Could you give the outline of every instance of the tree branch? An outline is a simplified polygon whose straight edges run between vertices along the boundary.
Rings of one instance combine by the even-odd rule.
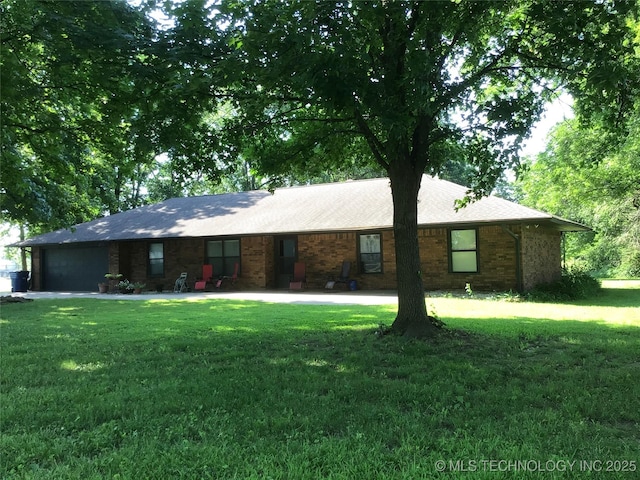
[[[384,146],[370,129],[360,111],[357,107],[354,110],[356,123],[361,133],[364,137],[368,144],[376,161],[386,170],[388,171],[389,167],[389,163],[385,160],[384,153]]]
[[[4,125],[6,126],[27,131],[36,134],[44,134],[50,131],[52,131],[55,129],[49,128],[36,128],[32,126],[24,124],[18,123],[6,122],[5,120]]]

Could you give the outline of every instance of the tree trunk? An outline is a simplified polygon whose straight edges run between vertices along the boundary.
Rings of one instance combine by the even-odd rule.
[[[389,172],[394,206],[394,229],[397,277],[398,299],[398,309],[397,316],[392,326],[392,332],[414,338],[434,337],[438,332],[439,328],[428,315],[426,308],[419,250],[417,214],[418,204],[418,196],[422,175],[405,170],[401,171]]]
[[[27,259],[27,254],[26,247],[20,247],[20,255],[21,267],[23,271],[24,271],[28,270]],[[26,236],[24,224],[20,224],[20,228],[19,226],[20,232],[20,242],[24,241]]]

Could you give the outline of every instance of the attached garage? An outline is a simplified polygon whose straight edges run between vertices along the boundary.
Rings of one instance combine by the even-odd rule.
[[[105,281],[104,275],[109,271],[109,262],[108,249],[107,245],[81,246],[59,246],[42,248],[41,256],[42,280],[43,284],[42,289],[48,291],[95,291],[99,282]]]

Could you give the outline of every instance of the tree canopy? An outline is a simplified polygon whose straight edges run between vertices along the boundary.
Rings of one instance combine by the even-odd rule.
[[[518,167],[520,147],[547,101],[564,88],[574,96],[582,119],[595,119],[619,135],[627,134],[629,114],[639,90],[637,4],[636,0],[568,2],[538,0],[350,2],[268,1],[238,0],[163,2],[151,0],[136,8],[122,2],[12,2],[3,3],[3,74],[12,86],[6,98],[3,78],[3,107],[8,109],[6,130],[3,121],[3,159],[11,160],[10,180],[22,186],[4,191],[3,209],[16,219],[30,218],[26,199],[32,191],[48,199],[65,198],[65,192],[46,192],[53,184],[39,185],[39,172],[52,167],[63,188],[70,189],[68,205],[84,191],[88,200],[108,189],[120,201],[118,178],[144,176],[150,158],[164,151],[172,161],[170,172],[183,175],[199,170],[215,177],[249,166],[254,173],[272,178],[297,176],[318,177],[356,170],[382,172],[390,178],[394,207],[394,232],[397,266],[399,306],[394,331],[409,335],[432,335],[436,328],[426,315],[417,234],[417,196],[423,173],[444,174],[455,160],[470,181],[469,197],[488,195],[506,168]],[[148,13],[161,8],[168,21],[162,28],[150,20]],[[85,185],[70,181],[78,171],[87,172]],[[38,109],[33,115],[20,99],[37,101]],[[118,167],[103,175],[109,163]],[[42,204],[51,209],[54,199]]]
[[[152,30],[145,16],[123,2],[110,2],[9,0],[1,4],[2,78],[2,210],[5,220],[36,226],[45,225],[51,228],[69,225],[102,214],[104,209],[116,211],[121,207],[125,179],[133,178],[138,172],[140,160],[145,154],[140,132],[135,127],[139,94],[134,71],[139,67],[146,41]],[[129,201],[135,204],[134,192],[128,192]]]
[[[517,166],[519,149],[545,103],[562,85],[576,97],[584,116],[606,118],[610,125],[623,125],[638,89],[637,58],[634,45],[636,2],[458,1],[426,2],[282,2],[224,1],[212,5],[200,19],[208,24],[203,37],[191,36],[194,44],[204,48],[210,41],[219,47],[218,78],[224,80],[215,93],[233,106],[234,114],[226,120],[221,141],[229,155],[249,152],[260,170],[274,174],[299,170],[336,169],[350,162],[376,164],[387,173],[392,187],[399,304],[394,330],[409,335],[431,335],[435,329],[426,316],[421,275],[417,238],[417,196],[423,172],[439,174],[448,158],[461,158],[473,169],[471,191],[476,197],[488,194],[505,168]],[[186,29],[178,19],[177,29]]]
[[[550,137],[547,149],[530,162],[517,184],[521,194],[521,203],[561,216],[578,220],[594,228],[594,233],[588,236],[581,234],[569,238],[569,255],[578,266],[599,274],[623,276],[640,276],[640,112],[636,112],[632,121],[628,123],[629,135],[620,143],[611,143],[610,135],[599,126],[588,128],[581,126],[578,120],[568,120],[557,126]]]

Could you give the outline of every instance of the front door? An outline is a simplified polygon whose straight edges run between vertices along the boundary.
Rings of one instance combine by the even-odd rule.
[[[279,237],[276,241],[276,284],[277,288],[288,288],[292,276],[294,271],[294,264],[297,258],[297,237]]]

